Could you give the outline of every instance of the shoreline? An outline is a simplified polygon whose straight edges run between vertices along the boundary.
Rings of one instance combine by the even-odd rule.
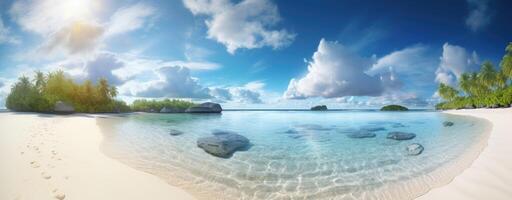
[[[159,178],[144,172],[133,169],[116,160],[109,158],[100,151],[100,144],[103,139],[103,135],[96,123],[96,117],[92,115],[77,114],[64,116],[33,113],[8,113],[0,113],[0,158],[3,162],[0,166],[0,199],[35,199],[39,200],[52,199],[155,199],[195,199],[180,188],[174,187]]]
[[[420,200],[435,200],[440,199],[463,200],[480,200],[484,199],[503,200],[509,200],[512,196],[512,190],[509,185],[512,185],[512,159],[509,158],[512,153],[512,134],[509,123],[512,118],[512,108],[502,108],[500,109],[481,109],[455,110],[443,111],[443,113],[475,117],[492,122],[492,129],[487,141],[487,145],[469,167],[446,184],[439,187],[433,187],[430,191],[415,199]]]
[[[195,195],[182,188],[176,187],[157,176],[134,168],[105,154],[102,150],[102,144],[105,136],[97,118],[116,118],[118,115],[102,114],[97,115],[89,114],[55,115],[32,113],[19,113],[5,112],[0,114],[0,159],[9,161],[0,165],[0,199],[57,199],[57,195],[64,194],[66,199],[195,199]],[[512,150],[512,136],[507,126],[507,119],[512,119],[512,108],[504,109],[483,109],[443,111],[443,113],[468,116],[486,120],[490,125],[488,133],[482,135],[482,139],[472,149],[448,166],[433,172],[425,177],[418,177],[399,184],[410,184],[409,189],[414,189],[415,179],[424,178],[432,179],[432,184],[428,190],[420,192],[418,196],[402,196],[403,199],[510,199],[512,192],[507,186],[512,185],[512,160],[508,158]],[[387,193],[399,197],[401,191],[386,186]],[[451,174],[457,174],[450,179],[445,176]]]

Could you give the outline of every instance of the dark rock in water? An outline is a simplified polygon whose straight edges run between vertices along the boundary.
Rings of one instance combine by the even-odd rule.
[[[290,134],[296,134],[300,133],[296,130],[294,129],[290,129],[286,131],[283,133]]]
[[[212,135],[216,136],[220,135],[231,134],[236,134],[236,132],[232,131],[223,130],[219,130],[215,129],[216,130],[212,130]]]
[[[391,126],[394,128],[399,128],[406,127],[406,126],[400,123],[395,123]]]
[[[418,155],[422,153],[424,149],[424,147],[420,144],[416,143],[412,143],[414,144],[411,144],[406,147],[407,153],[409,155]]]
[[[54,106],[54,112],[58,114],[69,114],[74,113],[75,110],[73,106],[72,105],[61,101],[57,101]]]
[[[399,140],[410,140],[416,137],[416,134],[412,133],[400,132],[389,132],[387,136],[388,139]]]
[[[185,110],[187,111],[184,112],[191,113],[218,113],[222,112],[222,108],[220,105],[220,104],[208,102],[193,106]]]
[[[382,131],[388,130],[387,129],[383,127],[369,126],[364,126],[366,127],[362,127],[362,130],[373,132]]]
[[[302,135],[292,135],[288,137],[291,137],[289,138],[295,139],[299,139],[303,137]]]
[[[363,130],[359,130],[361,131],[354,132],[347,134],[347,137],[352,138],[371,138],[376,137],[376,134],[372,132]]]
[[[325,105],[316,105],[318,106],[311,107],[311,109],[309,110],[316,111],[323,111],[328,110],[327,106]]]
[[[228,158],[232,156],[235,151],[239,150],[244,149],[250,145],[249,140],[245,137],[241,135],[234,133],[229,132],[219,132],[213,136],[200,138],[197,141],[197,146],[202,149],[206,152],[214,156],[224,158]]]
[[[446,127],[450,127],[454,125],[454,123],[450,121],[445,121],[444,123],[443,121],[443,126]]]
[[[184,132],[175,129],[171,129],[169,133],[171,136],[176,136],[184,134],[182,133]]]

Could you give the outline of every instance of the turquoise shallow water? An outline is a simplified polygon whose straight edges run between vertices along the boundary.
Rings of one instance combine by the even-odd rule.
[[[485,144],[486,136],[485,132],[490,126],[488,122],[474,118],[451,115],[435,112],[399,112],[346,111],[326,112],[294,111],[228,111],[218,115],[168,114],[133,114],[125,116],[98,120],[105,134],[105,138],[102,148],[106,154],[135,168],[160,176],[171,184],[181,187],[202,199],[404,199],[416,197],[436,185],[451,179],[466,166]],[[237,152],[229,159],[213,157],[196,146],[196,141],[199,137],[210,136],[213,130],[233,131],[248,138],[253,146],[246,151]],[[397,141],[386,139],[387,133],[393,131],[414,132],[417,136],[413,140]],[[374,129],[377,136],[373,138],[354,139],[346,136],[361,129]],[[425,148],[424,152],[417,156],[408,156],[405,150],[406,146],[413,143],[421,143]],[[172,129],[183,131],[184,135],[172,136],[168,133]],[[451,121],[456,124],[451,127],[445,127],[441,124],[445,121]]]

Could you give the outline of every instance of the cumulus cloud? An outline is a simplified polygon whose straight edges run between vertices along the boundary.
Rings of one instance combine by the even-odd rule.
[[[213,39],[226,46],[228,52],[232,54],[238,49],[243,48],[249,49],[258,48],[265,46],[269,46],[275,49],[287,46],[294,40],[295,35],[284,29],[278,29],[274,28],[280,20],[280,18],[277,6],[268,0],[244,0],[238,3],[232,3],[228,0],[213,1],[201,0],[183,0],[185,6],[195,15],[202,15],[207,16],[205,23],[208,28],[208,38]]]
[[[151,80],[142,82],[138,81],[130,81],[120,87],[120,91],[126,95],[132,96],[156,98],[162,97],[173,98],[188,98],[201,99],[210,98],[209,89],[200,85],[198,79],[191,76],[188,68],[180,66],[167,66],[155,70],[156,75],[158,76],[158,80]]]
[[[12,35],[10,29],[4,25],[3,21],[0,15],[0,44],[4,44],[7,43],[12,44],[16,44],[20,43],[19,39]]]
[[[210,95],[215,98],[216,101],[224,103],[223,102],[231,101],[233,97],[229,89],[225,88],[215,87],[214,88],[210,88]]]
[[[94,59],[87,62],[85,66],[85,70],[87,75],[87,79],[88,79],[94,82],[98,82],[102,78],[107,79],[110,84],[117,85],[123,84],[125,80],[123,80],[113,73],[114,70],[122,68],[125,64],[122,61],[118,60],[114,54],[104,53],[99,55]]]
[[[467,0],[468,5],[470,9],[469,15],[466,19],[466,25],[473,31],[477,31],[483,28],[490,23],[491,19],[491,15],[489,7],[489,0]]]
[[[156,10],[152,7],[148,5],[140,3],[118,9],[112,16],[109,22],[108,28],[106,32],[107,36],[133,31],[143,27],[148,18],[154,15]]]
[[[313,54],[312,61],[308,62],[308,73],[303,77],[299,79],[291,79],[287,90],[284,95],[285,98],[294,99],[313,97],[321,97],[328,98],[348,96],[375,96],[380,95],[383,91],[383,87],[379,78],[368,75],[365,71],[371,66],[371,60],[359,56],[353,53],[340,43],[327,41],[322,39],[319,44],[317,51]]]
[[[479,60],[476,52],[469,53],[465,48],[455,45],[445,43],[443,46],[443,50],[439,66],[435,72],[436,76],[436,82],[443,83],[451,85],[455,85],[460,76],[465,72],[473,71],[478,69]]]

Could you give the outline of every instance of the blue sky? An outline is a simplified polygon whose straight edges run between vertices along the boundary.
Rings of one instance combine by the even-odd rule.
[[[88,79],[95,81],[103,76],[120,89],[120,98],[129,102],[138,98],[180,98],[198,102],[207,101],[221,102],[226,108],[302,108],[325,103],[331,108],[373,108],[392,103],[404,104],[413,107],[430,107],[438,101],[435,91],[439,83],[455,84],[461,73],[478,69],[479,64],[486,60],[498,63],[512,34],[511,13],[506,10],[512,5],[509,1],[488,0],[432,1],[322,1],[231,0],[114,1],[62,0],[12,1],[0,1],[0,105],[2,105],[12,83],[21,75],[32,76],[35,70],[48,71],[60,69],[79,82]]]

